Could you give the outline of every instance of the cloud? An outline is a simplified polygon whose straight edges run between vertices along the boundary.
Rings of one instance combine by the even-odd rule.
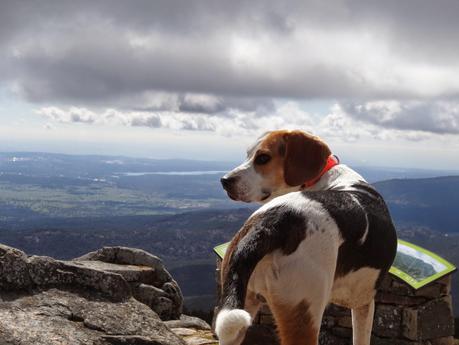
[[[38,108],[36,113],[49,121],[56,123],[79,123],[95,125],[110,125],[136,127],[165,128],[175,130],[210,131],[227,136],[250,134],[260,130],[267,130],[290,124],[302,125],[311,123],[310,115],[302,111],[293,103],[288,103],[270,112],[261,112],[257,115],[258,108],[251,111],[241,111],[233,108],[230,115],[225,112],[211,114],[199,112],[194,107],[192,111],[184,112],[179,109],[175,110],[165,110],[153,112],[149,111],[122,111],[115,109],[92,109],[76,107],[75,106],[66,108],[55,106]]]
[[[455,101],[408,101],[404,102],[394,100],[390,101],[375,101],[355,104],[355,103],[342,104],[343,108],[349,116],[364,122],[371,123],[382,127],[403,130],[412,130],[442,134],[459,134],[459,102]]]
[[[459,51],[453,42],[459,41],[459,3],[454,0],[435,2],[425,0],[387,1],[352,1],[336,0],[332,2],[293,0],[287,2],[254,0],[221,1],[201,0],[192,1],[182,0],[138,1],[135,7],[124,1],[97,1],[58,2],[45,0],[39,2],[4,1],[0,15],[0,69],[5,76],[4,81],[15,85],[21,96],[32,102],[146,108],[148,104],[129,102],[146,94],[205,95],[198,101],[182,97],[179,105],[182,111],[211,113],[222,112],[227,105],[222,99],[241,99],[240,108],[245,101],[275,98],[390,99],[458,97],[459,93],[459,78],[450,77],[459,74]]]
[[[453,42],[459,41],[459,2],[452,0],[434,2],[425,0],[347,1],[292,0],[285,2],[270,0],[238,0],[232,1],[198,0],[138,0],[136,6],[121,0],[59,2],[44,0],[39,3],[30,1],[2,1],[0,15],[0,87],[7,87],[23,100],[34,104],[38,113],[52,123],[75,123],[98,126],[106,125],[214,132],[226,136],[248,135],[275,128],[302,128],[326,137],[348,142],[397,139],[419,141],[443,134],[459,135],[459,77],[459,50]],[[322,111],[317,114],[300,106],[301,101],[317,98],[333,105],[328,112]]]
[[[57,107],[45,107],[38,110],[37,113],[49,119],[57,122],[66,123],[78,122],[90,124],[95,122],[97,115],[93,112],[85,108],[72,107],[67,110],[64,110]]]
[[[196,112],[166,111],[149,112],[145,111],[121,111],[113,109],[91,110],[84,108],[71,107],[66,109],[57,107],[43,107],[37,110],[37,113],[53,123],[82,123],[88,125],[108,125],[134,127],[160,128],[174,130],[197,131],[211,132],[228,137],[250,137],[269,130],[288,128],[294,129],[299,128],[327,139],[348,143],[375,141],[385,142],[397,140],[414,141],[425,141],[441,134],[458,134],[450,128],[454,125],[457,131],[457,104],[440,105],[445,109],[451,110],[452,113],[442,115],[446,121],[436,127],[432,125],[419,123],[416,116],[411,117],[412,123],[404,119],[403,110],[414,111],[411,107],[411,103],[389,102],[370,102],[362,104],[344,105],[337,103],[332,106],[326,114],[313,114],[302,109],[299,103],[294,101],[276,104],[273,111],[255,115],[254,112],[236,111],[230,116],[223,114],[210,114]],[[419,104],[416,110],[423,111]],[[432,115],[433,122],[436,115]],[[443,127],[448,130],[442,131]]]

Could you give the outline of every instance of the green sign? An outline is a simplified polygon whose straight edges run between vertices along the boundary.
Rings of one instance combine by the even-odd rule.
[[[415,289],[417,289],[431,282],[456,270],[455,266],[437,255],[423,248],[402,240],[398,240],[397,254],[393,264],[389,271],[390,273],[404,281]],[[214,249],[215,253],[222,259],[230,242],[218,245]]]
[[[398,240],[397,254],[393,264],[389,271],[391,273],[404,281],[416,289],[417,289],[431,282],[456,270],[455,266],[439,256],[423,248],[402,240]]]

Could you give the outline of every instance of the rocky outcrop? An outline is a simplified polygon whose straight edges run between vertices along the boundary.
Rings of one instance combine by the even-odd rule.
[[[0,305],[0,344],[17,344],[52,345],[71,344],[80,345],[93,344],[98,345],[121,344],[181,345],[185,342],[170,330],[150,308],[132,298],[115,303],[102,294],[82,291],[74,292],[54,288],[43,291],[36,291],[32,294],[3,293]]]
[[[5,345],[71,345],[107,345],[111,344],[154,345],[215,344],[215,342],[207,324],[201,320],[181,315],[183,298],[178,285],[164,267],[160,259],[142,250],[120,247],[108,247],[85,255],[71,261],[60,261],[47,257],[33,256],[29,257],[21,251],[0,244],[0,344]]]
[[[161,260],[157,257],[143,250],[123,247],[105,247],[97,251],[91,252],[70,262],[77,267],[114,273],[122,276],[129,286],[134,297],[141,302],[149,306],[160,315],[161,319],[165,320],[176,319],[180,317],[182,310],[183,298],[179,286],[165,268]]]

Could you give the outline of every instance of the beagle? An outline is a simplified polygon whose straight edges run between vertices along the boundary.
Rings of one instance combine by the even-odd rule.
[[[265,133],[248,151],[245,162],[225,175],[220,181],[231,199],[249,202],[260,202],[264,204],[252,215],[234,237],[228,248],[222,264],[222,290],[221,309],[216,318],[215,329],[221,345],[239,345],[244,339],[246,331],[261,305],[260,300],[265,300],[273,314],[282,345],[317,345],[323,311],[330,302],[352,309],[353,345],[369,345],[375,305],[374,298],[378,284],[391,265],[395,256],[397,243],[395,229],[384,201],[378,192],[357,173],[350,168],[336,161],[327,145],[319,138],[298,130],[290,131],[282,130]]]

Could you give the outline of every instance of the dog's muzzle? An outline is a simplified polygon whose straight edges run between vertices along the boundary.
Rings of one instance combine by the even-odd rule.
[[[227,193],[230,198],[234,200],[238,200],[236,186],[237,182],[240,178],[236,176],[237,177],[221,177],[220,181],[224,189]]]

